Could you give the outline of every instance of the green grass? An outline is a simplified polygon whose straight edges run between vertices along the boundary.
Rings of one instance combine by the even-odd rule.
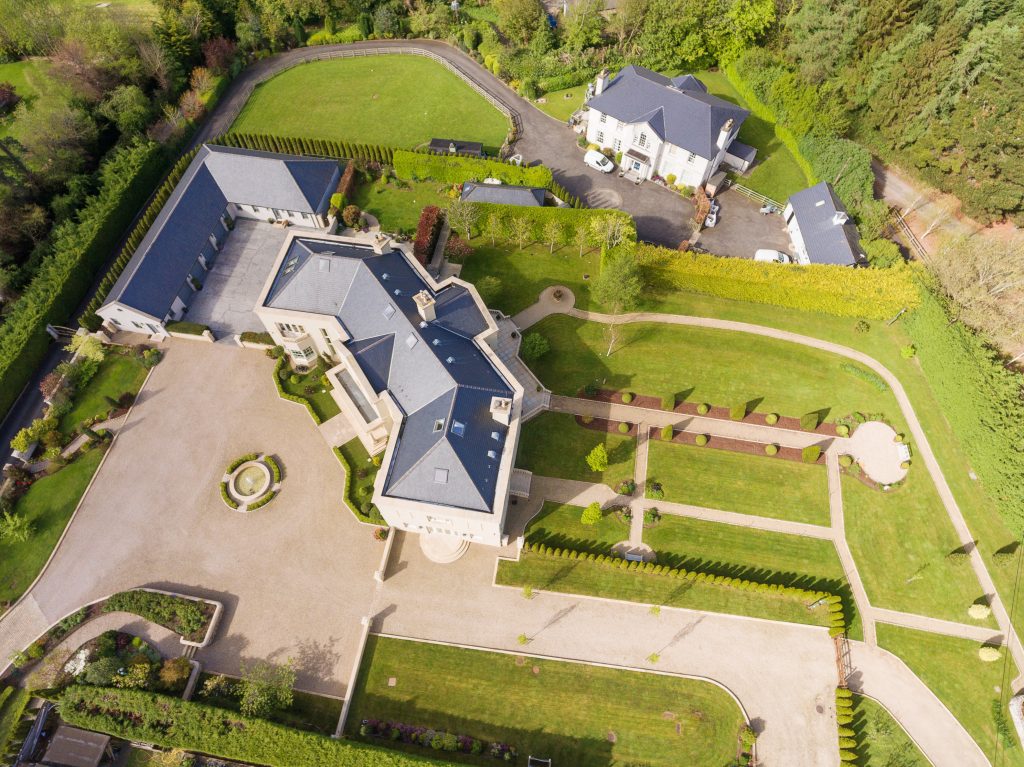
[[[411,235],[415,232],[422,209],[430,204],[443,208],[448,206],[452,199],[446,195],[449,185],[433,182],[403,182],[400,188],[393,179],[388,185],[378,181],[368,184],[360,184],[354,194],[351,202],[378,219],[384,231],[391,232],[404,232]]]
[[[60,432],[66,437],[70,436],[83,421],[104,415],[112,408],[106,398],[118,399],[124,393],[137,394],[146,378],[147,370],[137,359],[131,356],[109,353],[101,363],[96,374],[82,390],[75,395],[73,408],[61,420],[59,426]]]
[[[506,118],[458,77],[442,66],[420,56],[408,55],[329,60],[298,65],[276,76],[256,89],[232,127],[234,131],[381,144],[412,149],[432,138],[452,138],[483,143],[487,151],[497,153],[509,129]]]
[[[34,525],[31,537],[23,543],[0,543],[0,605],[16,600],[31,583],[45,564],[99,464],[103,454],[102,449],[92,449],[80,455],[77,459],[54,474],[37,480],[15,504],[14,513],[25,516]]]
[[[381,525],[385,524],[380,512],[374,507],[370,515],[366,515],[360,510],[362,503],[371,500],[374,482],[379,468],[373,464],[368,452],[358,438],[354,439],[337,448],[351,469],[347,502],[348,507],[356,517],[362,521]],[[365,470],[365,476],[359,477],[360,470]]]
[[[651,440],[649,444],[648,478],[662,483],[666,500],[721,510],[827,526],[830,522],[826,471],[823,466],[810,465],[779,459],[688,445],[672,444]]]
[[[600,522],[594,525],[585,525],[579,522],[584,508],[577,506],[546,502],[540,512],[527,526],[526,536],[529,541],[562,548],[571,548],[581,551],[591,551],[595,553],[609,553],[613,545],[628,539],[630,531],[629,521],[610,512],[605,512]]]
[[[293,384],[290,377],[283,380],[282,385],[286,393],[301,397],[310,402],[321,421],[326,421],[340,413],[340,408],[331,395],[329,388],[321,383],[320,378],[324,371],[323,367],[318,365],[305,374],[298,374],[298,382]],[[316,391],[308,395],[305,390],[307,386],[316,386]]]
[[[536,103],[535,106],[543,112],[563,122],[567,122],[572,113],[581,107],[588,85],[584,84],[561,90],[549,92],[543,95],[545,103]]]
[[[925,472],[923,464],[918,464],[910,472],[904,485],[886,492],[871,489],[853,477],[843,476],[842,483],[846,536],[872,605],[966,623],[975,623],[966,613],[972,603],[984,594],[969,563],[953,564],[946,558],[960,543],[937,494]],[[997,626],[991,617],[986,625]]]
[[[518,453],[517,466],[542,476],[606,484],[612,487],[625,480],[634,478],[635,440],[629,437],[586,428],[576,423],[572,414],[545,412],[525,424],[522,429]],[[603,472],[591,471],[584,458],[600,443],[604,443],[609,455],[609,467]]]
[[[775,125],[750,113],[744,122],[738,135],[738,140],[756,148],[758,152],[754,166],[747,177],[739,177],[739,183],[782,203],[792,194],[810,185],[790,150],[775,136]],[[733,87],[723,72],[702,71],[694,74],[707,85],[710,93],[747,109],[746,104]]]
[[[103,12],[110,12],[114,10],[122,10],[137,16],[142,20],[151,19],[157,17],[157,8],[151,0],[104,0],[108,7],[100,8],[96,7],[99,3],[95,0],[73,0],[73,6],[92,9],[98,13]]]
[[[900,725],[883,706],[870,698],[854,694],[854,721],[852,727],[855,731],[860,745],[856,752],[860,755],[859,764],[863,767],[931,767],[930,763]]]
[[[266,719],[285,726],[319,733],[325,735],[333,735],[336,729],[342,706],[342,700],[294,690],[292,705],[287,709],[275,709]],[[233,711],[239,711],[240,702],[237,693],[227,694],[221,692],[207,697],[199,693],[196,697],[197,702]],[[203,672],[200,676],[197,688],[201,691],[206,681],[215,675]]]
[[[608,345],[608,329],[602,324],[559,315],[549,317],[530,329],[547,336],[552,350],[531,366],[544,384],[557,394],[574,395],[589,381],[608,389],[626,390],[658,397],[673,393],[692,402],[705,402],[726,407],[745,402],[751,410],[798,416],[813,410],[827,411],[825,420],[834,420],[853,411],[882,412],[899,425],[902,421],[896,402],[890,391],[880,392],[862,379],[840,369],[846,358],[797,344],[744,333],[686,326],[643,323],[620,325],[613,355],[605,356]]]
[[[494,248],[489,239],[479,236],[472,241],[475,253],[464,263],[460,278],[476,283],[484,276],[494,276],[500,280],[502,288],[498,300],[490,302],[490,308],[497,308],[512,316],[535,303],[543,289],[555,283],[569,288],[575,296],[575,307],[582,309],[597,309],[590,295],[590,285],[601,269],[599,251],[586,251],[581,258],[577,247],[564,246],[550,253],[547,245],[533,244],[520,251],[512,244],[499,244]]]
[[[138,748],[132,748],[124,767],[160,767],[162,764],[162,754]]]
[[[803,601],[769,592],[754,592],[701,582],[680,581],[667,576],[625,571],[588,561],[557,559],[530,552],[523,552],[519,561],[499,561],[497,584],[593,596],[658,605],[701,610],[810,625],[827,625],[827,617],[822,607],[810,612]]]
[[[1005,703],[1012,695],[1011,682],[1018,672],[1012,660],[987,663],[980,660],[978,654],[979,644],[972,641],[879,623],[877,630],[879,644],[902,659],[911,669],[937,696],[960,722],[994,764],[1021,767],[1024,763],[1024,751],[1017,740]],[[993,707],[996,700],[1005,716],[1013,748],[1001,748]]]
[[[0,82],[8,82],[14,85],[16,93],[21,96],[28,109],[48,113],[60,106],[70,95],[62,82],[50,78],[50,63],[47,59],[34,58],[8,63],[0,63]],[[16,118],[12,115],[0,120],[0,138],[11,137],[19,140],[24,138]]]
[[[737,736],[744,722],[738,706],[724,690],[708,682],[533,658],[519,660],[516,656],[371,636],[368,642],[350,716],[350,734],[356,735],[361,719],[374,718],[427,726],[490,741],[506,742],[517,748],[521,765],[529,754],[548,756],[555,764],[594,767],[616,764],[641,764],[653,767],[681,765],[720,767],[732,761],[737,752]],[[493,764],[490,756],[459,756],[453,758],[465,763]],[[412,753],[429,754],[429,749],[405,745]],[[393,688],[387,683],[392,676],[397,681]]]
[[[495,9],[491,5],[475,6],[466,5],[461,8],[462,13],[474,20],[486,21],[491,23],[497,25],[499,21],[498,15]]]

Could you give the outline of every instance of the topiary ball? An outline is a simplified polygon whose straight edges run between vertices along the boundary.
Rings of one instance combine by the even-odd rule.
[[[625,422],[619,423],[617,428],[620,434],[627,434],[630,430],[630,424]]]
[[[702,415],[708,414],[710,407],[707,403],[702,403],[697,406],[697,412]]]
[[[902,461],[900,465],[900,469],[906,470],[910,468],[911,462],[909,461]]]
[[[844,468],[852,466],[853,462],[853,456],[845,454],[839,457],[839,464]]]
[[[779,449],[777,445],[773,444],[766,444],[764,447],[764,451],[767,455],[772,456],[776,455]]]
[[[836,431],[837,435],[841,437],[845,437],[849,436],[850,431],[848,426],[845,424],[840,424],[836,426]]]
[[[621,399],[624,404],[629,404],[633,401],[634,395],[630,392],[625,392],[621,395]]]
[[[779,415],[775,413],[768,413],[765,418],[767,424],[772,425],[777,423],[779,419]]]
[[[708,435],[704,434],[698,434],[695,439],[695,443],[699,446],[704,446],[708,444],[709,440]]]
[[[295,385],[299,384],[301,379],[300,378],[297,374],[291,374],[289,378],[290,383],[295,384]]]

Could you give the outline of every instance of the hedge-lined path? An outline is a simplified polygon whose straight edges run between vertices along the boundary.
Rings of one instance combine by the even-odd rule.
[[[868,355],[846,346],[789,331],[742,322],[713,318],[650,312],[639,312],[620,315],[614,319],[620,323],[662,323],[743,332],[795,343],[839,355],[855,361],[869,368],[881,377],[891,389],[907,423],[918,461],[926,467],[960,542],[969,555],[971,566],[984,592],[990,599],[990,607],[1018,668],[1019,675],[1012,683],[1015,690],[1024,686],[1024,647],[1012,625],[1007,611],[983,560],[974,542],[974,538],[955,499],[907,394],[899,379],[881,363]],[[564,302],[544,302],[536,311],[527,316],[535,322],[550,314],[561,313],[580,319],[608,324],[612,321],[613,315],[580,310]]]

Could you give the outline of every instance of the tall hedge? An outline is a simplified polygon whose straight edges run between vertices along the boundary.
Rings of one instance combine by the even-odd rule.
[[[781,265],[736,258],[724,258],[689,252],[684,253],[648,245],[638,245],[637,256],[646,273],[646,281],[659,290],[684,290],[726,298],[837,316],[889,319],[904,308],[912,309],[920,304],[920,296],[911,267],[900,266],[888,269],[861,268],[827,265]]]
[[[960,322],[953,322],[945,301],[928,285],[922,285],[920,307],[906,320],[905,325],[916,347],[918,359],[945,417],[958,437],[971,465],[1010,528],[1019,534],[1024,527],[1024,437],[1024,378],[1018,373],[1006,369],[998,354],[981,335]]]
[[[5,322],[0,329],[0,417],[7,412],[46,354],[51,339],[45,329],[47,324],[66,324],[88,291],[96,271],[104,262],[164,169],[164,155],[158,144],[146,141],[138,141],[112,152],[98,170],[99,186],[96,194],[86,198],[75,220],[62,223],[53,232],[51,248],[21,298],[11,306]]]
[[[396,175],[400,178],[408,180],[433,180],[446,183],[458,184],[468,181],[478,181],[489,177],[498,179],[507,184],[519,185],[551,189],[553,182],[552,172],[544,166],[522,166],[511,164],[495,159],[480,159],[471,157],[428,154],[396,149],[393,154],[393,163]]]
[[[394,148],[378,144],[365,144],[350,142],[274,135],[270,134],[228,133],[213,139],[208,143],[239,148],[305,156],[314,156],[341,159],[357,159],[380,162],[390,165]]]
[[[139,691],[74,685],[64,693],[58,704],[61,718],[73,726],[99,731],[117,737],[273,767],[418,767],[422,765],[445,766],[453,763],[391,751],[372,745],[334,739],[313,733],[296,730],[237,713],[171,697]]]
[[[531,236],[539,241],[545,242],[544,226],[551,220],[557,220],[563,225],[559,244],[572,244],[575,230],[580,226],[589,226],[593,220],[601,218],[617,218],[623,221],[624,229],[624,242],[630,245],[636,242],[636,231],[635,222],[629,214],[615,209],[581,209],[554,207],[529,207],[491,203],[473,203],[478,211],[476,231],[483,231],[489,218],[493,215],[498,217],[508,228],[517,222],[524,222],[530,229]]]

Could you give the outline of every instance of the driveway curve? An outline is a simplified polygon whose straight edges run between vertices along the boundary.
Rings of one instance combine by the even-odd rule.
[[[681,197],[653,184],[638,186],[613,174],[603,174],[582,164],[582,151],[576,144],[575,136],[565,125],[542,112],[516,93],[470,56],[444,42],[435,40],[392,40],[296,48],[258,61],[237,76],[193,139],[192,146],[209,140],[229,130],[256,86],[277,74],[299,64],[319,60],[378,54],[425,54],[443,59],[463,77],[510,110],[520,125],[520,135],[514,147],[529,164],[542,163],[552,170],[558,183],[580,199],[604,201],[629,213],[636,222],[639,237],[643,240],[674,248],[691,233],[687,223],[693,214],[692,204]]]

